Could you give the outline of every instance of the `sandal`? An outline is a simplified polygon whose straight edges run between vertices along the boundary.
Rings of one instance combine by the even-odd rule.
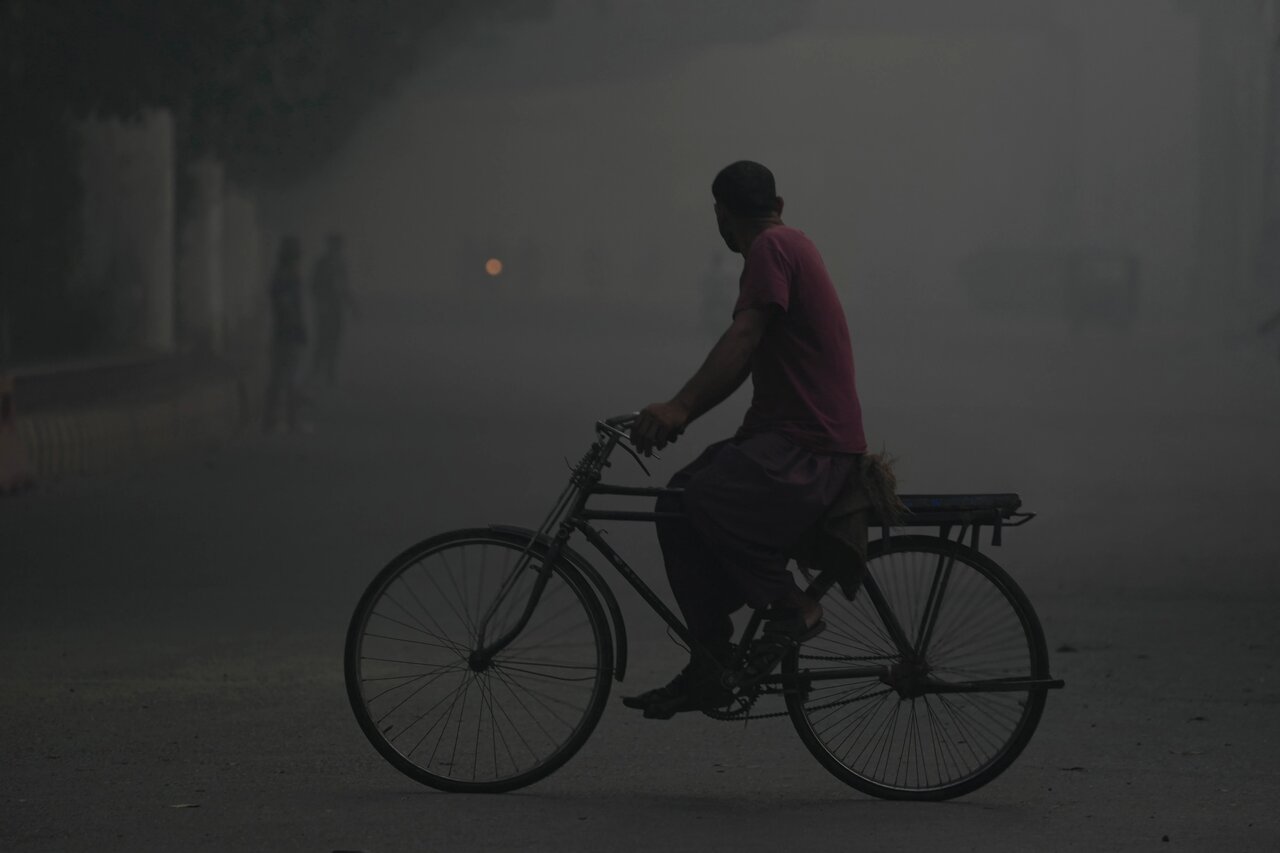
[[[825,622],[820,618],[811,626],[807,624],[798,610],[773,608],[764,612],[765,621],[762,627],[762,637],[776,639],[798,645],[819,635],[826,627]]]
[[[790,651],[821,634],[827,626],[821,619],[811,626],[806,624],[798,611],[766,610],[766,618],[770,617],[763,627],[761,637],[754,642],[739,675],[738,686],[752,686],[773,672]]]
[[[644,717],[654,719],[668,719],[679,712],[720,708],[730,704],[734,698],[734,694],[721,683],[722,666],[718,664],[714,665],[708,660],[697,658],[665,686],[649,690],[637,695],[623,697],[622,702],[626,707],[642,710]],[[731,650],[727,643],[723,648],[717,647],[711,654],[717,658],[729,656]]]

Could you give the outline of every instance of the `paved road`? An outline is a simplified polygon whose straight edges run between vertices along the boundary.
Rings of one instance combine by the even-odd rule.
[[[0,677],[0,850],[526,850],[1031,849],[1273,850],[1280,847],[1280,685],[1279,557],[1280,377],[1262,353],[1220,351],[1207,341],[1070,338],[1051,329],[1012,334],[993,328],[962,331],[927,318],[915,329],[928,344],[904,346],[899,331],[855,323],[871,435],[900,455],[905,490],[1018,490],[1041,516],[995,552],[1037,603],[1066,691],[1052,695],[1037,736],[1017,763],[992,785],[954,803],[918,805],[877,802],[839,784],[806,753],[784,719],[725,725],[698,716],[660,723],[639,719],[613,699],[596,734],[579,755],[544,783],[507,796],[464,797],[424,790],[383,763],[359,734],[342,693],[340,644],[350,608],[374,571],[404,545],[438,529],[493,520],[534,523],[590,437],[589,422],[670,392],[706,343],[681,327],[653,341],[661,316],[600,312],[586,326],[555,316],[456,311],[447,324],[413,306],[397,306],[356,339],[348,386],[317,407],[317,432],[297,440],[251,436],[216,452],[138,471],[62,483],[0,503],[1,622],[6,662]],[[634,640],[629,687],[664,681],[681,656],[631,593],[623,601]],[[732,425],[742,400],[699,426],[658,465],[664,474]],[[648,531],[617,529],[611,538],[658,585],[657,550]]]

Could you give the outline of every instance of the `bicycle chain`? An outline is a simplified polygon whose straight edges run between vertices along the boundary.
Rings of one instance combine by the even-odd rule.
[[[782,717],[788,715],[789,711],[783,711],[751,716],[751,710],[761,695],[782,695],[784,690],[765,688],[756,691],[747,696],[739,696],[734,699],[740,706],[732,711],[720,709],[703,709],[701,713],[715,720],[729,722]],[[887,687],[883,690],[848,699],[815,706],[809,710],[813,711],[836,707],[872,699],[892,692],[893,688]],[[801,655],[800,659],[831,661],[855,661],[882,660],[884,655],[856,656],[837,656]]]

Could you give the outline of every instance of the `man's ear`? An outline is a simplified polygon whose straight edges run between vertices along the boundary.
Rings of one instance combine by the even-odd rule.
[[[780,195],[775,198],[775,210],[776,214],[780,216],[782,213],[784,205],[784,200]]]

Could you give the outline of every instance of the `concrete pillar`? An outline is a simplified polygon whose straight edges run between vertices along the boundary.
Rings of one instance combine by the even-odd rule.
[[[79,169],[83,189],[81,249],[72,273],[71,290],[76,306],[92,318],[96,350],[169,349],[174,346],[173,257],[174,213],[174,121],[167,111],[151,110],[135,121],[89,120],[78,123]]]
[[[1264,146],[1263,155],[1265,175],[1263,190],[1263,207],[1256,273],[1259,286],[1273,299],[1280,291],[1280,3],[1268,3],[1265,29],[1270,43],[1267,61],[1266,111],[1263,126]]]
[[[1199,155],[1200,159],[1196,280],[1198,305],[1247,303],[1254,295],[1249,284],[1254,280],[1259,258],[1259,244],[1265,222],[1267,153],[1268,90],[1274,44],[1275,3],[1271,0],[1245,0],[1222,4],[1203,1],[1185,4],[1200,15]]]
[[[212,159],[203,159],[188,165],[185,170],[187,197],[183,207],[183,221],[179,228],[177,274],[177,310],[179,342],[183,347],[223,352],[226,343],[224,263],[225,215],[225,179],[222,163]]]

